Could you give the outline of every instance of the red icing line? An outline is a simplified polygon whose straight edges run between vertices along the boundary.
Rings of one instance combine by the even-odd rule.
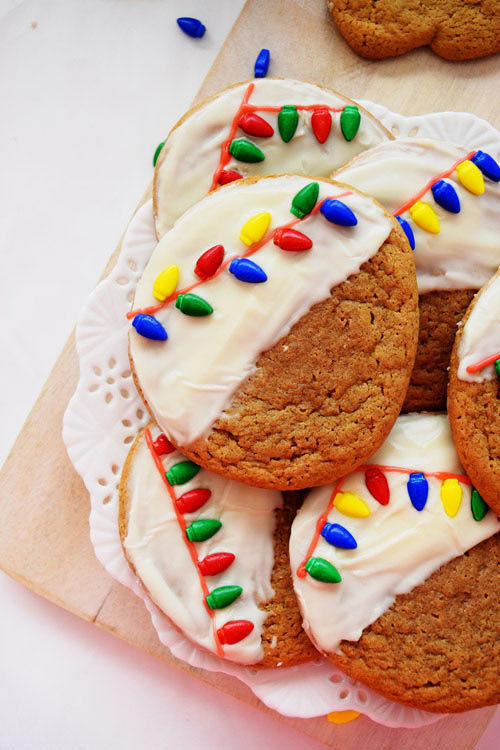
[[[167,487],[178,522],[182,532],[182,536],[198,574],[200,584],[204,597],[203,602],[206,610],[212,621],[212,628],[218,656],[224,657],[225,653],[219,638],[215,621],[215,612],[209,607],[205,597],[209,595],[209,590],[204,579],[203,575],[200,570],[198,558],[194,544],[186,537],[186,524],[182,515],[179,511],[176,502],[177,498],[174,490],[167,479],[161,459],[155,452],[149,427],[144,432],[146,443],[150,451],[151,455],[164,483]]]
[[[142,314],[153,315],[157,312],[176,300],[179,295],[187,293],[207,282],[217,277],[235,258],[242,257],[248,257],[256,252],[273,239],[275,232],[295,226],[299,222],[304,221],[310,216],[316,214],[320,209],[324,201],[317,203],[310,213],[301,219],[297,218],[273,230],[264,237],[258,242],[253,244],[242,254],[232,256],[225,260],[211,277],[195,281],[188,286],[176,292],[161,303],[141,309],[137,309],[130,311],[126,314],[127,319],[132,319],[138,314]],[[351,195],[353,191],[347,191],[334,196],[329,196],[323,200],[333,200]]]
[[[312,111],[319,108],[325,109],[335,113],[343,112],[344,107],[333,107],[323,104],[313,104],[309,105],[295,105],[297,110],[308,111]],[[252,105],[246,104],[244,108],[244,112],[255,112],[259,111],[268,112],[280,112],[283,106],[275,106],[271,105],[267,106]]]
[[[451,175],[453,171],[455,171],[458,166],[465,161],[470,160],[476,153],[476,151],[471,151],[470,153],[456,161],[449,170],[444,171],[435,177],[430,179],[421,190],[397,208],[393,213],[394,216],[398,216],[405,212],[425,194],[435,183],[442,179]]]
[[[221,149],[221,153],[218,165],[214,173],[209,192],[215,190],[218,186],[218,181],[221,173],[230,159],[229,148],[238,128],[239,121],[241,117],[245,112],[245,107],[247,104],[254,87],[254,83],[250,83],[246,90],[241,103],[237,110],[233,119],[230,131],[228,137],[223,143]]]
[[[466,371],[471,374],[473,374],[496,362],[496,360],[500,359],[500,352],[489,356],[483,359],[478,362],[473,364],[466,367]]]
[[[322,528],[327,521],[330,510],[333,507],[335,498],[340,491],[343,483],[350,475],[346,476],[338,480],[333,490],[324,513],[318,518],[314,535],[305,557],[296,570],[296,575],[300,578],[304,578],[306,575],[305,565],[314,552],[320,536]],[[376,468],[382,471],[409,474],[416,473],[415,469],[375,464],[360,465],[353,473],[364,471],[371,468]],[[437,478],[443,481],[450,478],[455,479],[464,484],[472,485],[471,480],[466,475],[462,475],[445,472],[421,472],[424,476]]]

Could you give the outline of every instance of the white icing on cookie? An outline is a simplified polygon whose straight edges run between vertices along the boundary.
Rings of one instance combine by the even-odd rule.
[[[248,87],[248,81],[225,90],[193,112],[169,135],[158,162],[155,178],[155,190],[157,201],[157,231],[160,238],[187,209],[208,193],[220,158],[221,146],[228,137],[232,122]],[[265,154],[265,160],[259,163],[245,163],[232,158],[224,169],[237,171],[244,176],[290,172],[328,177],[335,168],[362,151],[388,139],[389,135],[377,120],[362,111],[360,128],[352,141],[346,141],[340,129],[339,121],[340,113],[332,113],[332,129],[324,145],[319,143],[311,129],[311,111],[299,111],[299,124],[291,142],[285,143],[280,137],[277,125],[277,112],[256,112],[274,127],[274,135],[269,138],[250,136],[238,128],[235,138],[243,137],[255,143]],[[352,104],[349,100],[326,89],[307,83],[293,80],[262,79],[253,81],[255,86],[248,103],[258,106],[306,105],[319,104],[337,108]]]
[[[201,319],[183,315],[172,303],[154,316],[166,327],[169,338],[166,342],[149,341],[130,329],[130,351],[140,385],[157,422],[177,445],[185,446],[206,433],[228,405],[239,385],[253,372],[259,355],[279,341],[314,304],[328,297],[332,288],[358,271],[361,265],[376,253],[391,231],[391,221],[380,207],[367,197],[353,193],[341,199],[355,212],[359,223],[353,227],[341,227],[328,222],[320,212],[305,219],[294,227],[308,235],[314,243],[310,250],[296,253],[281,250],[270,241],[250,258],[264,269],[269,279],[261,284],[241,283],[226,268],[217,277],[192,290],[212,305],[214,313]],[[137,310],[157,303],[152,294],[154,280],[168,265],[177,264],[180,272],[178,290],[199,279],[192,272],[201,253],[215,244],[224,244],[227,257],[242,255],[248,249],[239,239],[241,226],[256,214],[267,210],[272,216],[269,232],[293,220],[290,208],[293,196],[311,181],[295,175],[261,179],[252,184],[233,183],[209,195],[185,213],[159,242],[138,285],[133,305]],[[320,181],[319,200],[344,193],[344,188]]]
[[[415,259],[420,293],[441,289],[479,288],[490,278],[500,264],[500,184],[484,178],[485,192],[479,196],[472,194],[459,181],[456,171],[444,179],[453,186],[459,196],[461,211],[457,214],[450,213],[435,203],[431,189],[420,199],[430,205],[437,215],[441,226],[440,234],[432,234],[418,227],[406,210],[401,216],[409,222],[415,236]],[[422,189],[428,181],[449,169],[458,159],[465,158],[471,149],[442,141],[415,139],[402,139],[383,144],[358,156],[353,162],[335,173],[335,179],[351,184],[378,199],[391,213]]]
[[[407,490],[408,474],[385,471],[390,490],[390,503],[383,507],[366,488],[364,470],[350,475],[342,486],[341,491],[355,493],[369,506],[370,515],[363,518],[353,518],[341,513],[335,508],[328,513],[328,522],[343,525],[356,539],[358,547],[351,551],[330,546],[321,535],[313,555],[323,558],[335,566],[343,579],[337,584],[323,583],[306,574],[304,578],[297,577],[297,568],[306,556],[318,519],[326,511],[334,485],[323,486],[309,493],[293,524],[290,542],[290,555],[294,585],[304,619],[304,628],[320,650],[327,653],[335,652],[343,639],[354,641],[359,639],[363,630],[389,608],[398,594],[407,593],[420,584],[442,565],[500,530],[500,524],[491,510],[480,523],[474,520],[470,505],[471,487],[461,482],[463,496],[457,515],[452,519],[445,513],[440,495],[442,480],[428,476],[429,494],[423,511],[416,511],[411,502]],[[454,446],[446,415],[410,414],[399,417],[384,445],[370,460],[370,464],[407,468],[417,472],[443,472],[463,474]]]
[[[259,608],[259,604],[271,600],[274,593],[270,582],[274,559],[274,545],[275,509],[282,506],[282,497],[280,492],[253,488],[224,478],[202,469],[190,482],[174,487],[177,498],[195,488],[211,489],[212,496],[197,512],[184,515],[187,525],[198,519],[216,519],[222,522],[222,528],[208,540],[195,544],[199,560],[214,552],[231,552],[236,556],[234,561],[223,573],[205,578],[209,590],[225,585],[240,585],[244,591],[231,605],[214,611],[217,630],[231,620],[250,620],[255,628],[239,643],[223,646],[226,658],[242,664],[256,664],[264,658],[261,640],[263,625],[268,614]],[[174,510],[171,498],[142,435],[134,455],[127,485],[129,501],[127,534],[124,545],[128,557],[154,602],[188,638],[212,652],[217,651],[210,617],[203,603],[203,595],[197,571],[192,561]],[[180,453],[174,452],[161,458],[165,471],[184,458]],[[155,440],[159,431],[152,426],[151,433]]]
[[[479,382],[497,378],[494,363],[475,373],[469,373],[466,368],[470,365],[474,365],[484,359],[500,351],[500,273],[497,273],[481,291],[474,302],[474,306],[468,319],[463,328],[458,349],[459,364],[458,371],[458,377],[462,380],[472,382]]]

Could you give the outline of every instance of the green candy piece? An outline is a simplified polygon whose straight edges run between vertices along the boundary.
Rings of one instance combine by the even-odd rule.
[[[192,522],[189,527],[186,528],[186,537],[192,542],[202,542],[212,537],[222,526],[221,521],[213,519],[202,519]]]
[[[221,586],[213,590],[206,598],[207,603],[210,609],[221,609],[227,607],[237,599],[242,594],[242,587],[235,585]]]
[[[178,309],[185,314],[191,316],[200,317],[209,315],[213,313],[213,308],[207,301],[197,295],[190,293],[185,294],[179,294],[175,304]]]
[[[496,373],[499,378],[500,376],[500,359],[497,359],[494,364]]]
[[[342,579],[337,569],[325,559],[318,557],[310,557],[305,565],[305,569],[311,577],[322,582],[329,583],[339,583]]]
[[[296,131],[299,119],[297,109],[295,105],[284,105],[281,109],[278,115],[278,127],[281,138],[285,142],[289,142],[292,138]]]
[[[485,516],[488,513],[489,507],[475,488],[473,488],[471,494],[471,510],[473,516],[476,521],[481,521]]]
[[[361,117],[358,107],[354,105],[346,105],[343,110],[340,117],[340,126],[344,136],[347,141],[351,141],[357,133],[360,125]]]
[[[153,167],[155,167],[160,153],[166,141],[162,141],[157,147],[154,153],[153,160]]]
[[[262,161],[265,159],[265,155],[260,148],[250,141],[244,138],[240,138],[232,141],[229,147],[229,153],[236,159],[243,162],[253,163]]]
[[[298,192],[292,200],[291,213],[301,219],[312,211],[317,201],[319,194],[319,182],[312,182],[307,185]]]
[[[186,483],[192,479],[199,472],[201,467],[191,461],[187,460],[186,461],[182,461],[175,464],[166,472],[166,477],[170,485],[181,485]]]

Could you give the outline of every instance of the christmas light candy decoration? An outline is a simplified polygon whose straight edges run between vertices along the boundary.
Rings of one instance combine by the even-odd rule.
[[[158,300],[163,301],[172,295],[176,289],[179,277],[179,270],[177,265],[172,265],[163,270],[157,277],[154,282],[153,289],[153,296]]]
[[[153,167],[155,167],[159,156],[162,149],[165,144],[165,141],[161,141],[158,145],[154,153],[153,160],[152,159]]]
[[[254,65],[254,76],[257,78],[262,78],[266,76],[269,68],[270,60],[270,53],[269,49],[264,48],[260,50]]]
[[[207,301],[197,295],[190,293],[179,294],[176,299],[175,306],[182,312],[187,315],[197,317],[204,317],[213,313],[213,308]]]
[[[347,141],[351,141],[358,132],[361,120],[361,116],[358,107],[354,105],[346,105],[340,117],[340,124],[343,135]]]
[[[426,504],[428,497],[428,483],[426,478],[422,472],[415,472],[410,474],[407,485],[408,493],[412,504],[417,511],[422,511]]]
[[[271,214],[268,212],[261,212],[246,221],[241,230],[240,235],[240,239],[245,245],[249,246],[260,241],[268,230],[271,220]]]
[[[409,208],[410,215],[415,224],[426,231],[433,234],[438,234],[440,231],[440,224],[436,213],[428,203],[422,201],[418,201]]]
[[[310,557],[305,565],[305,569],[313,579],[326,583],[338,583],[341,581],[341,577],[337,569],[330,563],[324,559],[319,557]]]
[[[471,494],[471,510],[474,520],[478,522],[482,521],[486,514],[488,513],[489,507],[483,499],[477,490],[478,489],[473,488]]]
[[[154,451],[157,456],[167,455],[175,451],[175,447],[172,444],[166,437],[164,433],[160,433],[157,438],[152,444]]]
[[[205,280],[213,276],[221,265],[224,255],[224,248],[221,244],[217,244],[204,252],[197,260],[194,272],[200,279]]]
[[[254,113],[249,112],[242,115],[239,121],[239,126],[246,134],[258,137],[270,137],[274,135],[274,129],[265,119]]]
[[[180,29],[187,35],[193,38],[201,38],[205,34],[206,28],[199,19],[194,18],[190,17],[177,17],[177,23]]]
[[[320,210],[323,215],[330,222],[341,226],[350,227],[357,225],[357,218],[351,209],[344,203],[338,200],[330,200],[326,199],[323,203]]]
[[[211,497],[211,490],[199,488],[186,492],[176,500],[176,504],[180,512],[184,514],[194,512],[202,507]]]
[[[415,238],[413,232],[409,223],[404,219],[400,216],[396,216],[396,218],[400,224],[406,235],[409,243],[412,250],[415,250]]]
[[[232,261],[229,267],[229,272],[235,276],[240,281],[248,283],[262,283],[267,281],[267,276],[263,269],[256,263],[246,258],[239,258]]]
[[[194,462],[187,460],[175,464],[166,472],[166,477],[170,485],[182,485],[193,479],[200,470],[201,467],[197,465]]]
[[[283,141],[287,143],[293,138],[298,125],[298,120],[299,120],[297,108],[295,105],[284,105],[281,109],[278,115],[278,127],[280,135]]]
[[[222,523],[216,519],[201,519],[191,523],[186,529],[187,538],[192,542],[203,542],[210,538],[220,530]]]
[[[313,210],[318,199],[319,193],[319,183],[315,182],[312,182],[301,188],[292,200],[290,212],[302,220],[307,215]]]
[[[495,182],[500,182],[500,165],[488,154],[480,150],[478,150],[471,158],[471,160],[481,171],[487,178]]]
[[[220,574],[230,566],[235,561],[235,556],[233,553],[221,552],[208,554],[203,560],[199,561],[199,566],[200,570],[204,576],[212,576]]]
[[[461,504],[462,498],[462,489],[457,478],[448,478],[442,483],[440,494],[444,509],[449,517],[454,518],[457,514]]]
[[[330,111],[325,107],[319,107],[314,109],[311,118],[311,125],[315,136],[319,143],[322,144],[326,141],[330,132],[332,124],[332,117]]]
[[[265,155],[260,148],[250,141],[243,138],[232,140],[229,149],[229,154],[239,161],[251,163],[261,162],[265,159]]]
[[[459,213],[461,208],[458,194],[451,184],[443,180],[440,180],[431,187],[435,202],[446,210],[452,213]]]
[[[485,189],[483,176],[479,168],[470,160],[467,159],[457,165],[456,169],[459,180],[464,187],[475,195],[480,195],[484,193]]]
[[[247,620],[240,620],[236,621],[229,621],[223,626],[217,630],[217,633],[221,644],[226,644],[233,645],[244,639],[248,635],[251,633],[254,628],[254,624]]]
[[[228,184],[235,181],[243,178],[241,174],[234,170],[222,170],[218,177],[218,185],[223,185]]]
[[[275,231],[273,238],[274,244],[284,250],[297,252],[310,249],[312,246],[312,240],[304,234],[296,230],[289,228],[280,228]]]
[[[228,585],[226,586],[218,587],[212,590],[210,594],[206,596],[207,603],[210,609],[222,609],[233,603],[242,593],[242,587],[235,585]]]
[[[370,515],[370,510],[367,504],[362,499],[350,492],[340,492],[335,496],[334,504],[338,511],[345,515],[355,518],[362,518]]]
[[[342,549],[355,549],[357,546],[357,542],[351,533],[342,525],[335,523],[330,523],[326,522],[321,531],[321,535],[329,544]]]
[[[372,467],[365,470],[365,484],[371,495],[382,505],[388,505],[390,498],[390,492],[387,480],[384,474],[378,468]]]
[[[168,338],[166,330],[160,322],[151,315],[145,314],[137,314],[134,318],[132,324],[138,334],[145,338],[156,341],[163,341]]]

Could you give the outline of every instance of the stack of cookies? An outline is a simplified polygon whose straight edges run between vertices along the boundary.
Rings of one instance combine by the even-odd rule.
[[[500,701],[498,632],[500,619],[499,569],[500,455],[500,275],[494,276],[500,263],[500,168],[488,153],[440,141],[396,140],[365,110],[338,93],[298,81],[261,79],[229,88],[187,113],[167,137],[156,162],[153,201],[158,243],[138,285],[130,313],[129,353],[135,384],[153,420],[132,445],[120,482],[120,534],[126,557],[150,597],[184,635],[203,648],[242,665],[273,668],[302,664],[325,654],[344,671],[394,701],[433,712],[462,711]]]

